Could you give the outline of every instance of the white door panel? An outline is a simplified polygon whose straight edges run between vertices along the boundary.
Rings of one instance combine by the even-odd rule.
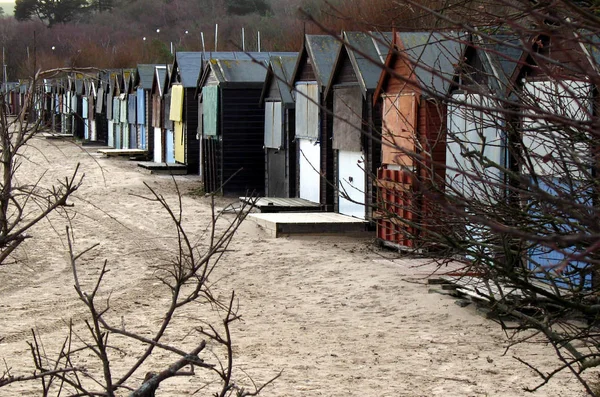
[[[338,179],[339,201],[339,213],[363,219],[365,218],[365,183],[364,160],[362,152],[339,151],[338,160]]]
[[[300,178],[300,198],[312,201],[318,203],[320,202],[320,144],[310,140],[304,139],[298,139],[300,150],[299,158]]]

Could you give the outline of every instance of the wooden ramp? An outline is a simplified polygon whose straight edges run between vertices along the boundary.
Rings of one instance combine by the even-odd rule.
[[[147,150],[139,149],[101,149],[97,151],[107,157],[118,157],[141,158],[145,157],[149,154]]]
[[[320,204],[307,200],[299,198],[280,198],[262,197],[257,199],[252,197],[239,197],[240,201],[247,204],[254,204],[253,206],[261,211],[261,213],[288,212],[319,212],[321,209]]]
[[[366,232],[367,221],[336,213],[314,212],[305,213],[289,212],[283,212],[281,213],[268,213],[250,214],[247,218],[252,220],[265,229],[270,232],[271,236],[276,238],[289,235],[312,234],[333,234],[356,233]]]
[[[75,137],[71,134],[65,134],[48,132],[44,132],[40,135],[46,139],[52,140],[65,139],[72,139]]]
[[[160,163],[145,161],[143,162],[138,162],[138,167],[142,168],[146,170],[151,174],[181,175],[187,175],[187,166],[182,164],[174,163]]]

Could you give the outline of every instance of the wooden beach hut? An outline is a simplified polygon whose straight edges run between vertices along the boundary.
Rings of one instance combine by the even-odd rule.
[[[231,194],[244,195],[248,193],[263,194],[265,185],[264,178],[265,173],[264,130],[265,120],[264,111],[260,106],[260,99],[266,75],[266,64],[248,60],[230,60],[210,59],[200,82],[203,122],[202,128],[203,166],[202,174],[206,191],[211,192],[222,190],[223,194]]]
[[[297,55],[291,56],[272,55],[269,60],[268,67],[261,97],[261,102],[265,110],[265,132],[264,136],[265,158],[265,196],[272,197],[292,198],[296,196],[296,166],[297,158],[295,136],[295,103],[290,81],[297,59]]]
[[[393,70],[395,75],[383,71],[374,96],[382,99],[382,136],[381,165],[377,177],[378,201],[376,214],[378,239],[388,245],[404,248],[415,248],[416,236],[424,230],[436,228],[436,215],[432,200],[423,193],[432,186],[443,185],[445,174],[446,99],[457,68],[463,58],[465,49],[461,33],[445,32],[399,32],[393,36],[393,47],[386,59],[386,67]]]
[[[336,192],[334,199],[334,210],[345,215],[371,220],[373,207],[376,203],[376,192],[373,187],[377,170],[380,166],[381,150],[381,100],[374,100],[374,95],[392,40],[392,33],[344,32],[342,37],[344,44],[339,49],[325,94],[327,101],[333,103],[332,142],[334,170],[334,181]]]
[[[199,173],[200,146],[198,135],[198,108],[197,91],[198,83],[202,69],[202,62],[203,56],[202,52],[177,52],[172,67],[172,73],[170,77],[171,93],[171,104],[170,111],[171,121],[174,121],[174,140],[175,162],[186,165],[188,173],[195,174]]]
[[[155,163],[162,163],[166,162],[166,132],[164,122],[164,95],[167,88],[168,73],[166,66],[155,66],[153,75],[151,92],[152,102],[152,115],[153,143],[153,153],[152,158]]]
[[[136,90],[137,106],[137,116],[138,148],[146,150],[152,153],[154,149],[154,131],[151,127],[151,122],[153,115],[152,97],[151,93],[152,89],[154,73],[156,65],[152,64],[140,64],[137,68],[137,74],[136,78],[137,86]]]
[[[305,35],[302,48],[298,55],[298,59],[290,81],[295,91],[296,112],[295,119],[296,123],[295,131],[297,150],[297,197],[321,204],[324,210],[329,211],[333,210],[334,196],[333,165],[333,152],[331,143],[332,125],[333,120],[329,111],[332,106],[331,102],[327,102],[324,94],[332,72],[336,56],[341,46],[341,39],[327,35]]]

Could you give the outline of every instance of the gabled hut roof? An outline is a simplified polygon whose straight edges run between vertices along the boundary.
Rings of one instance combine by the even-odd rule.
[[[389,53],[385,63],[389,67],[397,60],[405,62],[412,68],[411,78],[421,91],[422,97],[438,97],[447,95],[453,82],[457,67],[463,59],[466,48],[467,35],[463,33],[448,31],[450,32],[398,32],[394,38],[394,50]],[[376,92],[375,97],[380,95],[384,84],[391,75],[384,71],[379,81]]]
[[[519,70],[521,69],[520,65],[524,54],[520,38],[514,35],[502,34],[497,34],[485,37],[474,35],[472,40],[484,68],[486,74],[493,77],[489,84],[491,89],[497,92],[498,95],[504,96],[508,94]]]
[[[123,69],[123,83],[124,93],[129,93],[135,84],[135,81],[134,81],[136,73],[137,73],[137,69]]]
[[[402,32],[397,34],[402,44],[402,48],[398,50],[404,53],[414,67],[417,81],[421,87],[427,92],[434,95],[445,95],[449,90],[455,71],[456,67],[462,59],[466,46],[464,42],[466,35],[460,33],[450,32],[438,33],[440,32]]]
[[[344,50],[346,51],[364,95],[369,91],[374,91],[377,87],[387,55],[391,46],[393,35],[391,32],[384,33],[376,32],[364,33],[366,32],[343,32],[344,45],[340,47],[336,55],[334,67],[334,71],[331,75],[327,85],[326,94],[330,90],[335,78],[335,71]]]
[[[198,79],[202,69],[202,60],[203,52],[179,52],[176,53],[173,65],[173,70],[178,73],[182,84],[184,88],[193,88],[197,86]]]
[[[297,80],[300,66],[306,56],[311,58],[316,79],[322,89],[325,89],[330,79],[333,69],[336,57],[341,45],[340,39],[329,35],[305,35],[303,46],[297,61],[294,71],[292,80],[293,84]]]
[[[158,91],[159,89],[158,95],[162,97],[164,94],[164,90],[165,90],[168,78],[167,67],[163,65],[159,65],[154,68],[154,72],[153,85],[155,81]]]
[[[275,55],[271,56],[269,60],[267,73],[261,97],[261,102],[263,102],[268,89],[272,83],[277,85],[283,104],[289,106],[294,105],[294,99],[292,93],[292,88],[290,84],[291,78],[297,59],[297,54],[293,56],[283,56]]]
[[[137,68],[137,79],[139,83],[139,87],[143,89],[148,90],[152,89],[153,78],[154,78],[155,67],[160,65],[154,64],[139,64]]]

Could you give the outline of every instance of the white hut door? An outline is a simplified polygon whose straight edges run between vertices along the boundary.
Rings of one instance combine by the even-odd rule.
[[[299,163],[300,171],[300,197],[307,200],[318,203],[320,202],[320,144],[307,139],[299,139],[300,155]]]
[[[363,219],[365,218],[365,179],[364,160],[362,152],[338,151],[338,168],[339,213]]]
[[[314,83],[296,85],[296,136],[299,143],[299,173],[300,177],[299,190],[299,197],[316,203],[320,203],[320,185],[321,181],[320,176],[320,155],[319,130],[319,94],[318,85]]]
[[[161,128],[155,127],[154,130],[154,151],[153,158],[154,162],[158,163],[162,163],[163,161],[162,152],[163,154],[162,141],[162,137],[163,131]]]

